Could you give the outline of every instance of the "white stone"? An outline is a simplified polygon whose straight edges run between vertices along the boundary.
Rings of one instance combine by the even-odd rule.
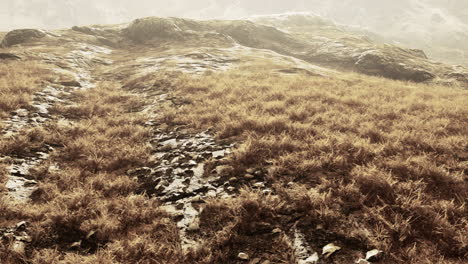
[[[238,254],[238,258],[244,260],[248,260],[250,258],[248,254],[242,252]]]

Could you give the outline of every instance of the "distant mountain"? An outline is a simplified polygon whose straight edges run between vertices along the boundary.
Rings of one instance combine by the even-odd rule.
[[[402,0],[386,1],[364,0],[311,0],[269,1],[266,5],[264,1],[242,0],[233,1],[221,0],[173,0],[169,6],[163,0],[102,0],[98,1],[86,0],[65,1],[45,0],[1,0],[0,5],[0,30],[10,30],[16,28],[63,28],[77,25],[121,23],[138,17],[151,16],[171,16],[197,18],[216,18],[231,19],[256,15],[290,12],[311,12],[322,16],[344,25],[358,27],[385,37],[387,42],[414,48],[423,49],[430,58],[452,64],[462,64],[468,67],[468,7],[468,1],[458,0]]]
[[[442,61],[451,63],[468,64],[468,18],[468,1],[454,0],[450,1],[434,0],[412,0],[384,1],[358,0],[356,1],[329,1],[329,6],[322,6],[322,13],[340,23],[348,25],[357,25],[378,33],[392,40],[408,46],[425,50],[429,56]]]
[[[293,61],[297,59],[307,62],[314,66],[319,66],[341,71],[352,71],[399,80],[454,85],[468,86],[468,69],[437,62],[428,58],[423,50],[406,48],[393,44],[386,43],[385,38],[377,34],[358,28],[340,25],[321,16],[305,13],[287,13],[289,14],[257,16],[242,20],[196,20],[170,17],[172,18],[149,17],[135,20],[129,24],[85,27],[74,27],[66,32],[65,36],[73,32],[73,36],[77,33],[83,33],[91,43],[116,48],[132,48],[134,44],[147,44],[159,47],[178,47],[185,49],[199,45],[207,45],[212,48],[226,48],[237,53],[232,48],[239,47],[256,50],[255,53],[262,50],[268,50],[288,57]],[[63,32],[49,33],[43,31],[15,30],[6,34],[1,45],[6,48],[34,40],[46,40],[51,45],[58,41],[71,41],[68,37],[62,36]]]

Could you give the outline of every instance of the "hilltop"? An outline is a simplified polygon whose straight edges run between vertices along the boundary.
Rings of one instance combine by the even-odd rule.
[[[137,44],[155,44],[159,47],[172,45],[186,47],[194,47],[198,45],[211,47],[234,48],[239,47],[269,50],[279,54],[299,59],[312,64],[340,70],[351,71],[400,80],[406,80],[418,82],[431,82],[443,84],[457,84],[466,85],[468,78],[467,70],[460,66],[453,66],[430,60],[422,50],[408,49],[385,43],[377,35],[337,25],[330,21],[310,14],[291,14],[287,15],[255,17],[248,20],[220,21],[202,21],[174,18],[148,18],[138,19],[127,26],[119,26],[73,27],[74,32],[62,31],[63,35],[45,34],[36,34],[33,38],[49,44],[70,41],[69,36],[96,44],[117,48],[118,44],[127,48]],[[9,47],[22,41],[20,36],[10,32],[3,41],[2,46]],[[86,36],[76,35],[80,32]]]
[[[3,19],[2,30],[23,27],[55,28],[96,23],[107,24],[128,21],[137,17],[144,17],[156,14],[163,16],[170,16],[176,14],[183,17],[204,18],[216,17],[221,18],[233,18],[246,17],[256,14],[272,14],[290,11],[310,11],[321,15],[341,24],[363,29],[380,35],[385,38],[385,42],[412,48],[423,49],[430,58],[446,63],[463,65],[467,68],[468,54],[467,44],[468,40],[468,2],[457,0],[399,0],[383,2],[377,2],[373,0],[330,0],[326,1],[316,0],[293,0],[266,4],[249,0],[238,0],[231,3],[227,1],[206,1],[202,3],[185,0],[173,0],[171,5],[164,5],[154,0],[138,0],[138,5],[129,0],[102,0],[98,3],[91,0],[81,0],[77,2],[59,2],[52,0],[5,0],[0,3],[0,15]],[[112,5],[112,9],[107,8]]]
[[[270,263],[465,263],[467,259],[466,180],[468,145],[467,68],[433,61],[421,50],[405,48],[387,43],[385,37],[360,29],[344,26],[313,14],[284,14],[251,17],[243,20],[200,20],[153,17],[141,18],[125,24],[78,26],[62,30],[22,29],[1,33],[0,64],[0,130],[0,212],[0,259],[5,263]]]

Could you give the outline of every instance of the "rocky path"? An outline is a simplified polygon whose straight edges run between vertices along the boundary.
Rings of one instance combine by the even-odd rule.
[[[31,105],[12,112],[10,118],[4,121],[6,127],[1,131],[2,137],[8,138],[12,138],[29,128],[40,127],[47,122],[60,119],[60,117],[55,115],[50,112],[51,108],[59,103],[68,103],[67,99],[70,94],[76,90],[93,88],[95,85],[91,73],[92,69],[90,64],[97,62],[102,63],[103,61],[99,59],[100,54],[108,54],[111,50],[89,45],[77,45],[76,49],[67,54],[64,58],[43,54],[43,61],[51,64],[60,65],[61,68],[57,70],[59,74],[63,73],[71,75],[75,77],[75,81],[51,85],[46,86],[42,91],[35,93]],[[37,182],[33,180],[29,174],[31,169],[36,167],[46,160],[54,150],[54,146],[45,145],[40,148],[29,151],[27,154],[6,156],[0,157],[0,161],[4,161],[11,165],[7,168],[9,173],[6,185],[8,198],[11,202],[21,204],[28,203],[32,194],[37,188]],[[23,256],[26,250],[27,244],[33,241],[27,232],[28,223],[23,221],[19,223],[14,227],[0,229],[0,237],[7,239],[12,243],[11,250]],[[52,165],[50,169],[60,169]]]
[[[41,54],[43,58],[44,62],[60,65],[63,69],[57,69],[58,73],[63,73],[71,75],[75,77],[75,81],[51,85],[46,86],[42,91],[35,93],[32,102],[30,106],[13,111],[10,118],[4,122],[7,127],[2,131],[3,137],[12,138],[17,135],[22,131],[29,128],[42,126],[46,122],[61,118],[50,113],[50,109],[55,105],[59,103],[66,103],[67,97],[74,91],[81,89],[86,89],[93,88],[95,85],[91,76],[91,64],[97,62],[101,63],[106,62],[99,58],[99,54],[109,54],[110,50],[95,46],[87,45],[76,45],[77,49],[70,52],[64,58],[56,56]],[[22,203],[27,201],[36,188],[37,183],[29,175],[29,171],[44,161],[48,159],[50,153],[54,150],[53,146],[46,145],[39,149],[33,150],[24,155],[9,156],[0,158],[11,164],[8,169],[9,173],[6,185],[8,191],[8,195],[13,201]]]
[[[236,169],[229,165],[229,156],[238,144],[217,141],[211,130],[195,133],[182,126],[161,129],[159,124],[155,121],[148,121],[146,125],[152,128],[153,136],[150,142],[152,149],[152,166],[133,169],[127,172],[128,176],[137,178],[141,188],[139,192],[144,193],[161,201],[165,210],[173,215],[173,219],[176,219],[182,248],[185,253],[200,246],[200,216],[208,199],[225,199],[234,198],[239,194],[241,187],[248,186],[266,195],[275,194],[274,188],[265,180],[270,168],[250,168],[243,172],[241,177],[232,177],[232,172]],[[294,253],[298,264],[305,264],[318,263],[319,257],[318,253],[313,251],[307,242],[305,237],[298,229],[279,231],[285,234]],[[149,94],[142,92],[135,92],[134,95],[144,97],[151,102],[143,112],[157,119],[162,104],[168,104],[177,105],[178,99],[173,97],[165,91],[160,91]],[[219,68],[204,65],[211,63],[211,57],[200,56],[199,60],[188,60],[184,57],[175,67],[179,70],[191,74],[197,75],[207,70],[225,70],[233,65],[226,64]],[[159,61],[152,61],[147,58],[145,67],[140,71],[144,74],[155,70],[154,65],[158,65]],[[189,68],[185,63],[190,64]]]
[[[196,242],[188,236],[189,231],[196,231],[198,228],[197,224],[200,211],[194,204],[199,203],[205,198],[210,197],[227,196],[231,195],[221,180],[223,170],[230,168],[217,166],[218,172],[208,172],[206,162],[210,160],[216,164],[223,164],[223,159],[234,145],[230,144],[216,144],[213,136],[207,131],[196,134],[180,131],[162,131],[155,128],[152,142],[155,164],[150,168],[141,168],[127,172],[130,176],[137,177],[142,187],[141,191],[158,198],[164,203],[167,210],[177,216],[182,246],[185,250],[196,245]]]
[[[242,186],[247,186],[260,191],[266,195],[275,195],[274,188],[269,185],[266,179],[268,168],[249,168],[239,177],[232,177],[232,172],[236,169],[228,164],[229,156],[237,145],[236,143],[226,143],[218,142],[210,130],[199,133],[192,133],[182,127],[176,127],[169,130],[161,130],[152,122],[148,122],[148,126],[155,126],[152,142],[154,166],[135,169],[128,171],[128,176],[137,177],[142,187],[141,191],[162,201],[166,210],[176,218],[183,252],[187,252],[200,246],[200,221],[199,217],[208,199],[227,199],[237,197]],[[319,263],[319,254],[311,249],[305,237],[296,227],[289,230],[276,231],[284,233],[289,239],[289,243],[295,254],[298,264],[306,264]]]

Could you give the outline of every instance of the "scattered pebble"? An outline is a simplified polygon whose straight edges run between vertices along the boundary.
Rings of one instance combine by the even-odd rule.
[[[251,168],[250,168],[245,171],[249,174],[254,174],[255,173],[255,169]]]
[[[81,247],[81,240],[76,242],[75,242],[70,245],[69,249],[76,249]]]
[[[200,222],[199,218],[195,218],[189,226],[188,225],[187,231],[194,232],[199,230],[200,228]]]
[[[319,257],[318,253],[314,253],[313,255],[309,257],[304,260],[301,260],[297,263],[300,264],[314,264],[318,262],[319,261]]]
[[[366,255],[366,260],[371,260],[375,258],[376,258],[384,252],[382,251],[377,249],[373,249],[373,250],[367,252]]]
[[[265,184],[262,182],[257,182],[259,183],[255,183],[253,186],[257,188],[261,188],[265,187]]]
[[[250,258],[248,254],[242,252],[238,254],[238,258],[242,260],[249,260],[249,258]]]
[[[248,180],[256,178],[255,177],[255,176],[251,174],[246,174],[245,173],[244,178]]]
[[[250,264],[259,264],[261,260],[260,258],[255,258],[248,263]]]
[[[22,222],[17,223],[15,227],[16,231],[24,231],[26,228],[28,224],[28,222],[24,221],[20,221]]]
[[[327,258],[329,257],[337,251],[341,250],[341,247],[337,246],[332,243],[329,244],[323,247],[322,254],[323,256],[324,254],[326,259]]]
[[[15,241],[12,246],[11,249],[16,253],[20,255],[24,255],[25,253],[25,243],[21,241]]]
[[[276,228],[272,230],[272,233],[275,234],[281,233],[283,231],[279,228]]]

